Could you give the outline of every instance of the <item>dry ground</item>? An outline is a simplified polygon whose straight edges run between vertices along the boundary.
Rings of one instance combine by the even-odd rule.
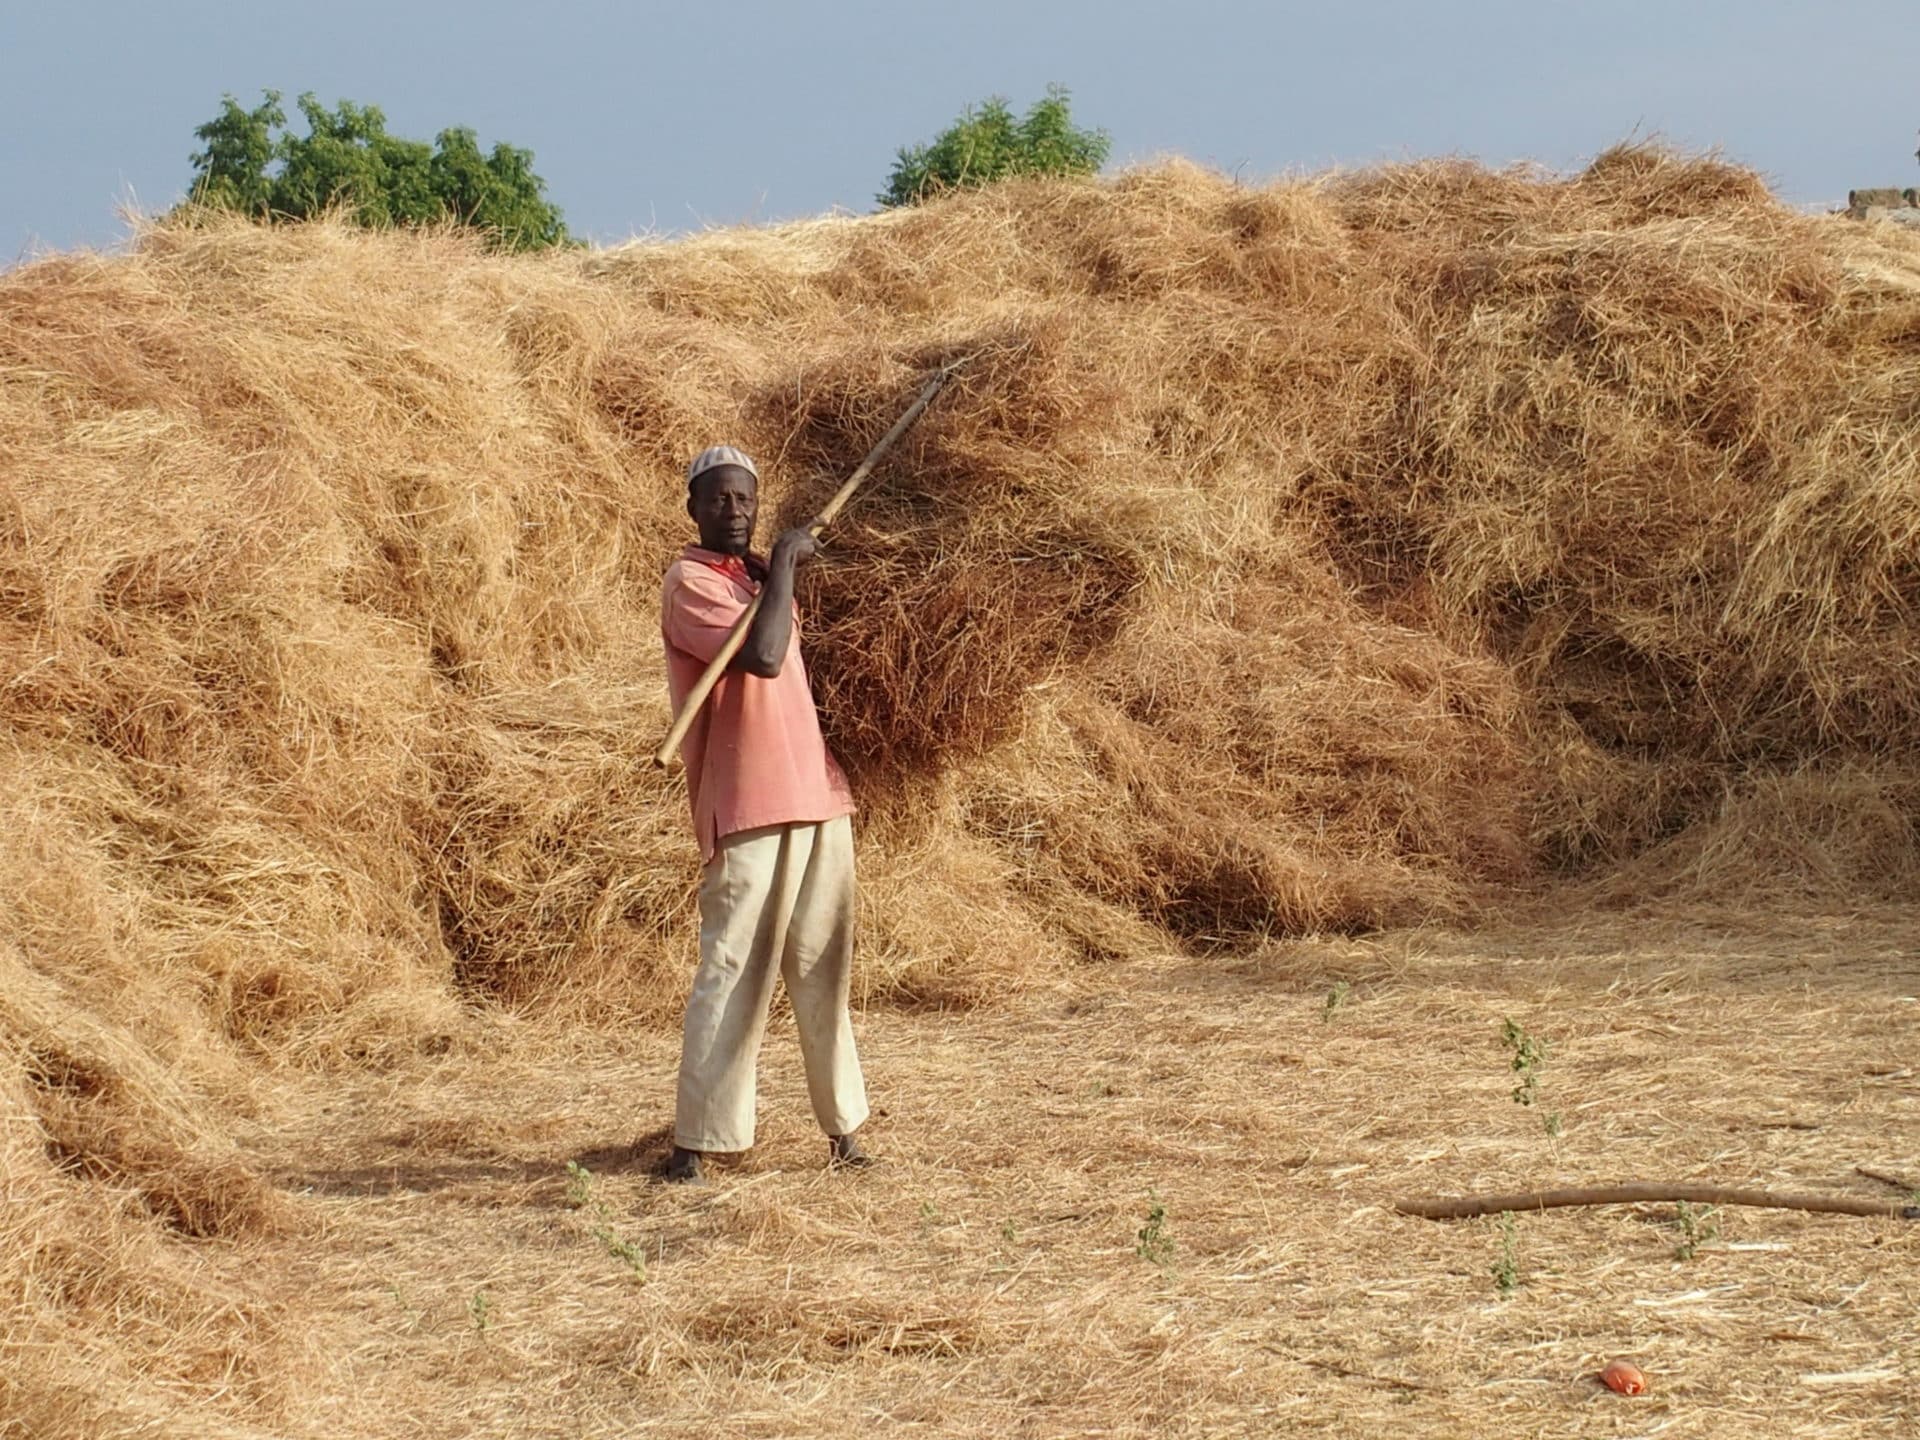
[[[1717,1216],[1719,1236],[1686,1260],[1671,1206],[1522,1215],[1512,1228],[1519,1289],[1504,1298],[1493,1280],[1504,1242],[1497,1221],[1436,1224],[1391,1214],[1392,1196],[1587,1180],[1680,1177],[1886,1195],[1856,1164],[1920,1177],[1920,923],[1892,911],[1790,921],[1694,917],[1556,921],[1470,937],[1431,932],[1280,944],[1251,957],[1082,970],[1068,985],[968,1013],[871,1012],[862,1020],[883,1168],[831,1176],[808,1120],[790,1027],[775,1027],[763,1065],[761,1146],[702,1191],[653,1182],[669,1116],[674,1037],[501,1029],[492,1054],[455,1053],[371,1080],[302,1084],[248,1142],[314,1218],[306,1232],[252,1244],[230,1259],[280,1298],[290,1406],[269,1428],[297,1436],[972,1435],[1914,1435],[1920,1423],[1920,1224],[1742,1209]],[[1551,1044],[1535,1108],[1517,1106],[1499,1030],[1506,1015]],[[1651,1394],[1625,1400],[1591,1378],[1611,1356],[1631,1356],[1651,1375]],[[588,1195],[567,1186],[569,1158],[592,1172]],[[1142,1244],[1157,1203],[1160,1244]]]

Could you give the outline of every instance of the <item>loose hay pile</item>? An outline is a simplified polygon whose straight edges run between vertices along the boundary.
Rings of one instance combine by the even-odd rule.
[[[1523,887],[1626,863],[1588,894],[1731,893],[1808,855],[1823,887],[1891,893],[1912,882],[1920,679],[1920,238],[1789,213],[1744,170],[1629,148],[1569,180],[1434,163],[1253,191],[1178,164],[1099,185],[1019,183],[905,212],[529,260],[485,255],[456,239],[305,229],[155,227],[124,258],[54,257],[0,276],[0,759],[13,805],[1,844],[0,1104],[8,1118],[0,1325],[47,1364],[6,1373],[10,1412],[55,1416],[72,1342],[124,1312],[115,1285],[197,1319],[117,1354],[146,1387],[270,1385],[242,1304],[168,1288],[166,1232],[244,1236],[274,1222],[269,1194],[224,1148],[222,1111],[248,1106],[270,1070],[461,1043],[470,998],[593,1003],[602,1014],[665,1015],[690,952],[693,863],[678,784],[645,763],[667,720],[655,621],[658,572],[686,535],[678,465],[720,437],[761,455],[788,516],[803,516],[891,421],[935,362],[977,354],[834,534],[806,585],[815,683],[866,810],[867,986],[936,1002],[984,996],[1067,959],[1480,912]]]

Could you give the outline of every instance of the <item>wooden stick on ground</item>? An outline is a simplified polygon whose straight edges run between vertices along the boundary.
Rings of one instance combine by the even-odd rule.
[[[1690,1183],[1638,1182],[1609,1186],[1581,1187],[1455,1198],[1404,1198],[1393,1203],[1400,1213],[1431,1219],[1449,1219],[1564,1207],[1683,1201],[1699,1204],[1791,1209],[1809,1212],[1912,1219],[1920,1219],[1920,1206],[1839,1196],[1736,1188]]]
[[[872,468],[917,420],[955,371],[972,358],[970,354],[943,366],[806,527],[816,535],[831,522],[871,472]],[[695,717],[741,647],[762,601],[756,594],[695,686],[690,690],[665,739],[653,757],[654,766],[663,768],[670,764]]]

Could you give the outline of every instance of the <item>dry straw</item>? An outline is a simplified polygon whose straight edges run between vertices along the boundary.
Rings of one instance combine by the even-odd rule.
[[[693,860],[677,787],[645,763],[667,720],[655,615],[659,571],[689,533],[677,476],[687,456],[722,436],[761,456],[783,513],[808,514],[944,358],[980,351],[835,532],[803,595],[816,689],[864,803],[869,993],[934,1003],[985,999],[1072,961],[1443,916],[1468,918],[1560,878],[1603,900],[1766,893],[1779,873],[1835,894],[1910,887],[1920,699],[1920,239],[1788,212],[1742,169],[1629,148],[1570,178],[1433,163],[1254,190],[1179,164],[1096,185],[1019,182],[908,212],[534,259],[491,256],[450,235],[369,235],[344,228],[150,227],[124,257],[58,256],[0,275],[0,769],[7,781],[0,1098],[6,1120],[0,1323],[11,1348],[0,1400],[34,1433],[102,1433],[108,1394],[128,1427],[178,1393],[273,1385],[274,1322],[192,1281],[180,1237],[258,1234],[285,1217],[228,1139],[233,1114],[271,1109],[275,1073],[468,1045],[475,1004],[550,1007],[644,1022],[670,1014],[690,947]]]

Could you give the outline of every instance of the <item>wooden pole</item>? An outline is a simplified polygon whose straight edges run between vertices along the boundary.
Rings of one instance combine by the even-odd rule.
[[[875,465],[918,419],[954,372],[972,356],[966,356],[943,367],[922,389],[918,396],[806,526],[816,536],[829,525],[869,475]],[[663,742],[652,758],[656,768],[670,765],[695,717],[742,646],[762,599],[756,593],[695,686],[689,692]]]
[[[1684,1201],[1697,1204],[1746,1206],[1877,1217],[1920,1219],[1920,1206],[1842,1196],[1733,1188],[1702,1184],[1653,1182],[1637,1182],[1610,1186],[1584,1187],[1453,1198],[1405,1198],[1393,1203],[1400,1213],[1436,1220],[1466,1218],[1505,1212],[1516,1213],[1562,1207]]]

